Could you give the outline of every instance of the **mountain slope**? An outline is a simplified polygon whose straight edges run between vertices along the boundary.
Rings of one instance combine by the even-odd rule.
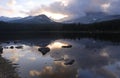
[[[19,17],[12,18],[1,16],[0,19],[0,21],[7,22],[9,22],[15,20],[22,19]]]
[[[35,24],[48,23],[54,23],[54,21],[53,21],[46,16],[44,15],[40,15],[36,16],[29,16],[18,20],[10,21],[13,23],[18,23],[31,24]]]
[[[110,15],[103,13],[99,12],[101,13],[87,13],[86,16],[76,18],[65,21],[67,23],[79,23],[88,24],[98,22],[108,21],[118,19],[120,19],[120,15]]]

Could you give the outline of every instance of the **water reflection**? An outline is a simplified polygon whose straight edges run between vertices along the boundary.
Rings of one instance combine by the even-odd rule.
[[[39,75],[40,78],[67,78],[65,77],[70,78],[76,78],[77,70],[76,72],[77,68],[73,66],[74,67],[70,66],[65,66],[63,63],[59,62],[53,62],[55,63],[51,66],[48,66],[44,67],[42,71],[40,71],[38,75]],[[37,72],[38,74],[38,71]],[[34,74],[35,74],[35,73],[34,72]]]
[[[13,64],[9,61],[5,59],[0,56],[0,78],[20,78],[18,74],[17,73],[17,65],[15,64]]]
[[[55,41],[48,45],[47,47],[49,47],[51,49],[59,49],[63,47],[61,46],[67,46],[68,44],[58,40],[59,41]]]
[[[9,42],[11,43],[3,43],[0,45],[4,47],[2,57],[12,62],[12,64],[18,64],[17,73],[22,78],[119,78],[120,76],[120,56],[119,58],[120,52],[120,45],[115,45],[114,43],[110,42],[97,40],[89,39],[83,39],[77,40],[79,39],[74,40],[68,39],[56,39],[58,40],[50,39],[42,39],[37,40],[31,40],[17,41],[17,43],[15,43],[12,41]],[[50,48],[50,49],[49,53],[48,53],[43,56],[42,54],[38,49],[42,47],[46,47]],[[68,48],[62,48],[62,46],[69,46],[67,45],[72,45],[72,47]],[[9,48],[12,46],[14,47],[13,49]],[[21,47],[22,45],[22,48],[19,48],[19,45]],[[16,47],[18,47],[18,48],[14,48]]]

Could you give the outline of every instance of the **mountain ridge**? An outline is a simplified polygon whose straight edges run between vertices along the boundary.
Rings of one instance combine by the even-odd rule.
[[[66,23],[78,23],[87,24],[99,22],[108,21],[118,19],[120,19],[120,15],[110,15],[105,13],[99,12],[95,13],[86,13],[86,16],[75,18],[64,21]]]
[[[37,16],[30,16],[16,20],[10,21],[12,23],[19,23],[30,24],[34,24],[47,23],[54,23],[54,21],[49,18],[45,15],[39,15]]]
[[[8,17],[0,16],[0,21],[7,22],[9,22],[15,20],[21,19],[21,17],[14,17],[12,18]]]
[[[69,19],[66,19],[66,21],[58,22],[54,21],[45,15],[44,14],[35,16],[29,16],[22,18],[17,17],[19,18],[10,18],[1,16],[0,19],[0,21],[11,23],[16,23],[31,24],[42,24],[57,23],[69,23],[67,24],[71,23],[69,24],[74,23],[89,24],[99,22],[108,21],[118,19],[120,19],[120,15],[110,15],[105,13],[99,12],[95,13],[86,13],[86,16]]]

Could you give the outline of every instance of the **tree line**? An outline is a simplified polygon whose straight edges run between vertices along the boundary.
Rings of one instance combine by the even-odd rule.
[[[102,32],[109,31],[118,31],[119,33],[120,29],[120,20],[113,20],[111,21],[107,21],[96,23],[89,24],[73,23],[69,24],[71,23],[67,24],[69,23],[62,23],[46,24],[29,24],[13,23],[8,23],[0,21],[0,32],[43,32],[47,31],[45,32],[49,31],[47,32],[52,31],[60,31],[58,32],[67,31],[65,32],[69,31],[73,32],[71,31],[84,31],[88,32],[86,31],[90,32],[89,31],[93,32],[97,32],[102,31]]]

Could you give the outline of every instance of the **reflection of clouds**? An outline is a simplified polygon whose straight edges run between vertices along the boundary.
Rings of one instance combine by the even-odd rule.
[[[20,78],[19,75],[18,76],[16,69],[17,71],[17,64],[13,64],[9,61],[1,57],[0,58],[0,78]]]
[[[55,61],[54,63],[57,65],[59,65],[65,68],[66,67],[67,67],[64,63],[64,61]]]
[[[111,71],[110,68],[104,68],[107,66],[116,62],[120,61],[120,46],[118,45],[113,45],[110,43],[103,42],[101,41],[97,41],[90,39],[72,40],[66,40],[68,39],[62,40],[62,39],[60,40],[56,40],[47,46],[51,49],[51,50],[49,54],[46,56],[42,56],[38,49],[41,46],[39,45],[31,45],[33,46],[24,45],[24,48],[22,49],[15,49],[17,48],[11,49],[4,49],[4,53],[2,54],[5,58],[6,57],[16,63],[20,63],[21,66],[25,71],[21,73],[24,75],[26,74],[23,74],[29,71],[29,75],[35,77],[33,76],[43,78],[76,78],[77,72],[77,71],[79,68],[78,77],[83,78],[101,78],[99,77],[106,78],[115,78],[117,77],[115,72],[120,73],[116,70],[114,70],[116,72]],[[72,65],[70,65],[68,66],[64,65],[66,59],[74,59],[75,61],[76,62]],[[74,47],[67,49],[69,48],[61,48],[62,46],[70,44]],[[84,75],[88,75],[90,77],[84,77]],[[53,60],[57,60],[59,61],[54,61],[53,63]],[[119,65],[116,67],[120,68]],[[44,43],[43,41],[42,43]],[[113,69],[115,69],[114,67]]]
[[[78,73],[77,78],[120,78],[116,75],[118,74],[115,74],[115,73],[108,70],[104,68],[97,68],[99,69],[86,70],[88,69],[83,70],[79,70]]]
[[[109,53],[107,53],[107,52],[104,48],[100,53],[101,56],[105,57],[109,57]]]
[[[118,78],[116,74],[115,73],[104,68],[100,68],[100,69],[96,71],[96,73],[104,77],[105,78]]]
[[[64,59],[69,59],[69,56],[68,55],[64,55]]]
[[[108,53],[111,59],[118,60],[120,60],[120,55],[119,57],[120,53],[119,50],[120,52],[120,46],[109,46],[104,49],[108,52]]]
[[[112,63],[113,60],[112,59],[120,60],[119,58],[120,52],[119,53],[120,49],[120,46],[115,46],[108,42],[102,41],[104,42],[100,41],[96,41],[92,39],[83,39],[79,40],[73,40],[75,41],[71,40],[58,40],[61,42],[68,42],[72,45],[73,45],[72,49],[66,49],[62,50],[61,48],[60,52],[58,49],[58,53],[55,49],[55,52],[51,53],[51,55],[54,59],[65,58],[67,55],[68,60],[70,57],[71,59],[75,59],[76,63],[78,63],[81,68],[91,68],[100,67],[110,64],[108,63]]]
[[[78,64],[78,68],[83,69],[82,71],[81,69],[81,72],[77,75],[81,75],[79,74],[84,71],[85,70],[84,69],[88,69],[87,73],[83,75],[87,75],[90,74],[89,76],[81,77],[81,76],[78,78],[97,78],[101,77],[106,78],[118,78],[118,77],[115,72],[109,70],[104,68],[103,67],[113,63],[116,61],[120,61],[120,56],[119,58],[120,52],[119,53],[120,49],[120,46],[118,45],[114,45],[110,43],[107,42],[97,41],[86,39],[83,39],[75,41],[69,40],[74,47],[72,49],[60,50],[59,52],[55,52],[51,53],[51,55],[54,59],[63,58],[74,58],[77,64]],[[63,63],[63,61],[59,62],[55,62],[57,65],[57,63],[61,63],[61,66],[66,67]],[[115,71],[117,72],[116,69]]]
[[[29,53],[35,50],[35,49],[31,47],[26,45],[22,45],[23,47],[23,49],[15,49],[17,48],[11,49],[4,49],[3,57],[5,57],[9,59],[14,63],[16,63],[20,60],[28,55],[29,55]],[[34,57],[29,57],[28,59],[32,61],[36,60],[36,58]],[[18,45],[13,45],[14,47]],[[11,47],[9,46],[11,45],[7,46],[7,47]]]
[[[51,49],[58,49],[63,47],[61,46],[67,46],[68,44],[58,41],[56,41],[47,46]]]
[[[13,63],[15,63],[19,61],[19,55],[14,55],[10,57],[10,61],[11,59]]]
[[[13,63],[15,63],[19,65],[19,67],[17,71],[20,72],[19,74],[22,78],[27,77],[25,78],[30,78],[30,74],[29,76],[28,72],[33,69],[36,70],[41,70],[44,66],[51,65],[51,64],[53,61],[53,59],[49,56],[47,56],[43,57],[39,51],[38,53],[38,48],[41,46],[34,46],[24,45],[23,49],[15,49],[17,48],[12,49],[8,48],[9,49],[4,49],[4,53],[1,55],[5,58],[8,59]],[[32,76],[39,75],[39,72],[35,71],[32,71],[30,72]],[[18,46],[17,44],[15,45],[12,46]],[[10,47],[11,45],[7,46]]]
[[[54,65],[50,66],[48,66],[44,67],[42,71],[32,70],[28,73],[32,76],[39,76],[41,78],[76,78],[77,71],[75,66],[68,68],[70,67],[63,66],[62,62],[55,62]]]
[[[40,48],[40,46],[33,46],[34,49],[36,49]]]
[[[39,71],[35,70],[32,70],[29,72],[30,76],[39,76],[41,73]]]
[[[13,62],[15,63],[19,61],[19,59],[25,56],[25,54],[19,53],[21,52],[14,49],[12,49],[14,50],[8,49],[3,51],[6,51],[3,53],[3,57],[7,57],[9,59]]]
[[[109,57],[109,54],[107,52],[103,52],[101,53],[100,54],[100,55],[105,57]]]
[[[79,63],[81,68],[91,68],[89,69],[94,68],[101,67],[105,65],[109,64],[109,59],[106,57],[92,54],[91,55],[81,56],[78,61],[78,63]]]
[[[41,72],[37,70],[30,70],[29,72],[30,76],[38,76],[43,75],[41,74],[48,72],[46,73],[53,74],[52,66],[48,66],[44,67],[45,68],[41,71],[43,72]]]
[[[104,69],[108,71],[109,73],[110,71],[110,75],[112,73],[115,77],[112,78],[119,78],[120,76],[120,62],[115,61],[117,62],[110,64],[106,66],[104,66]]]
[[[32,61],[34,61],[38,58],[33,57],[29,57],[28,59]]]

